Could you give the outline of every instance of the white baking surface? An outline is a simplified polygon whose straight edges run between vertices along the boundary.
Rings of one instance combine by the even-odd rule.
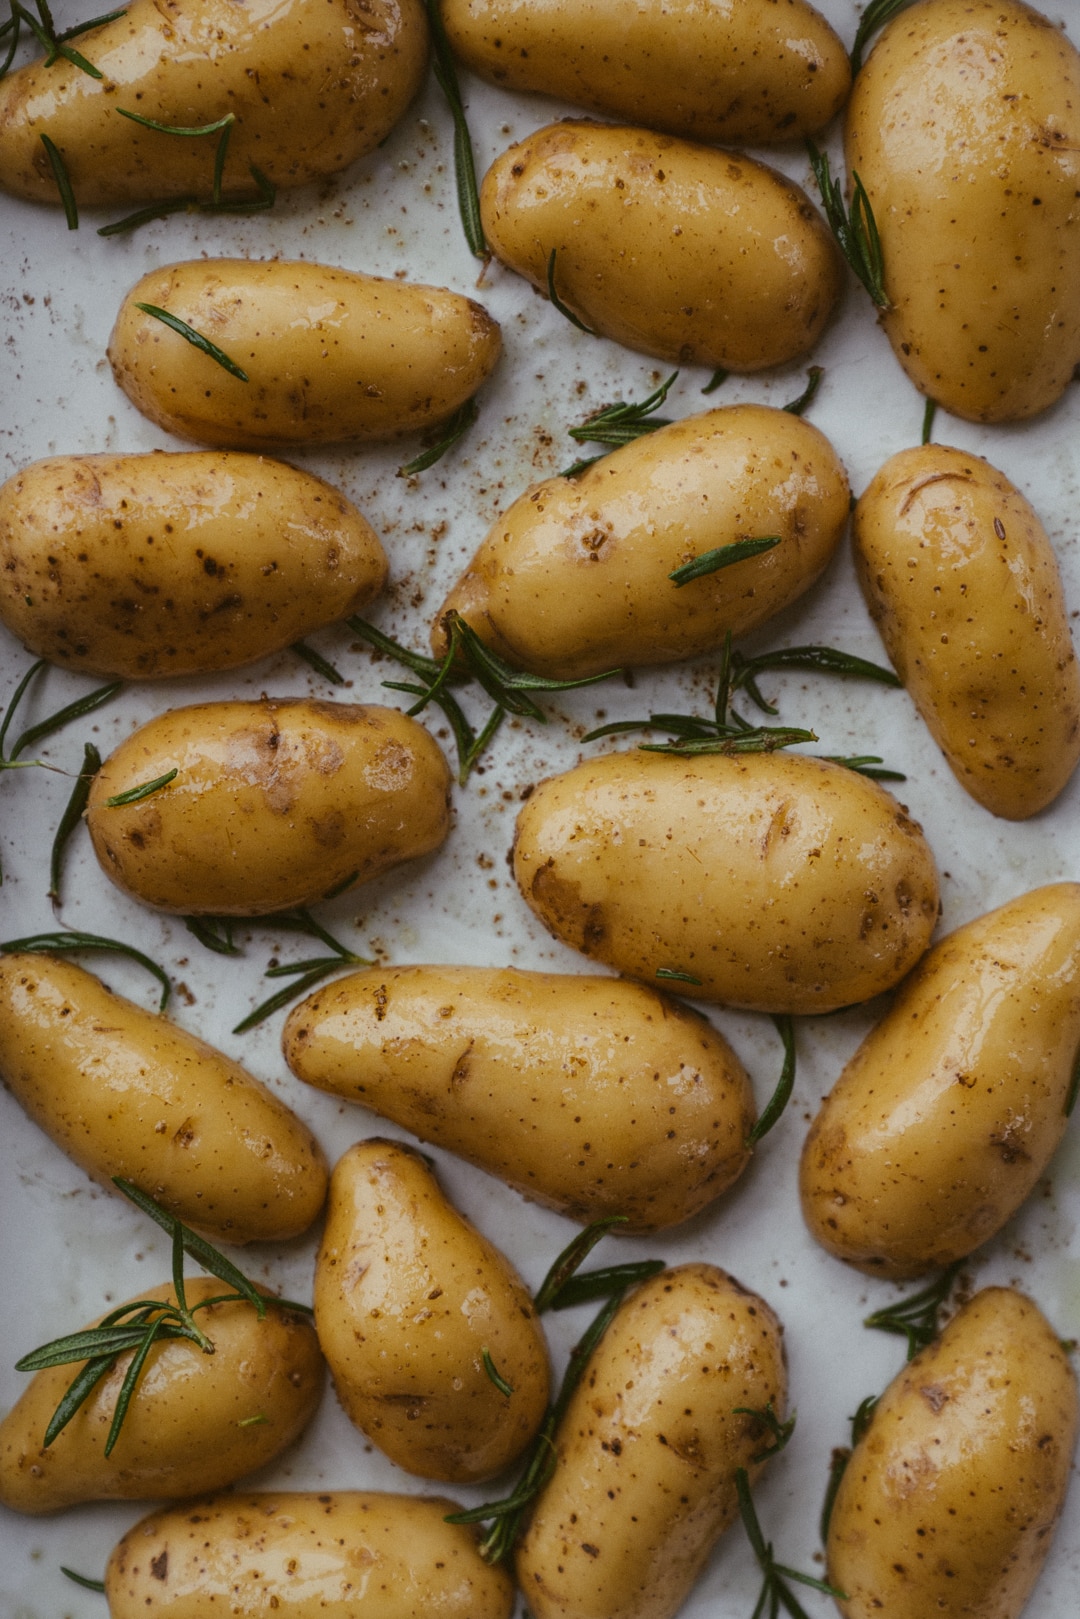
[[[577,331],[525,283],[494,263],[479,282],[457,219],[449,115],[433,81],[380,151],[322,185],[282,194],[274,213],[244,219],[177,216],[115,241],[94,234],[111,215],[88,210],[76,235],[55,211],[0,197],[3,252],[0,465],[3,477],[50,453],[182,448],[139,415],[114,385],[104,350],[122,291],[152,266],[198,255],[291,256],[447,285],[480,298],[503,325],[506,352],[471,436],[442,463],[408,483],[393,474],[419,443],[291,458],[338,483],[381,532],[391,559],[392,587],[370,616],[398,639],[424,649],[430,618],[497,511],[525,487],[582,454],[565,430],[601,404],[650,392],[667,368]],[[862,1317],[908,1290],[861,1277],[818,1249],[803,1231],[795,1171],[806,1126],[882,1003],[819,1021],[798,1021],[799,1071],[793,1104],[734,1191],[686,1227],[644,1241],[606,1241],[600,1261],[646,1256],[718,1262],[765,1296],[785,1321],[797,1435],[755,1492],[763,1525],[785,1563],[821,1573],[817,1525],[831,1447],[847,1442],[847,1420],[864,1394],[878,1393],[903,1365],[903,1341],[863,1329]],[[454,830],[442,853],[322,907],[318,914],[353,947],[393,962],[458,961],[579,972],[588,964],[543,933],[519,897],[505,862],[522,789],[581,757],[580,734],[600,720],[708,702],[715,664],[706,660],[683,671],[639,672],[635,691],[617,684],[560,697],[547,727],[509,721],[467,787],[455,792]],[[47,901],[49,841],[71,785],[65,776],[27,769],[0,777],[0,939],[66,925],[133,940],[167,967],[177,986],[171,1015],[243,1062],[313,1125],[331,1161],[363,1135],[404,1133],[291,1078],[279,1052],[282,1015],[241,1038],[229,1029],[275,986],[261,977],[272,953],[293,960],[310,953],[305,941],[254,926],[236,962],[206,953],[179,923],[138,908],[105,880],[81,831],[71,845],[59,918]],[[0,1409],[7,1410],[25,1382],[11,1367],[17,1356],[169,1275],[168,1242],[131,1207],[95,1188],[0,1093]],[[909,776],[897,792],[924,826],[942,871],[943,932],[1039,884],[1080,876],[1079,776],[1050,811],[1021,826],[994,819],[959,789],[904,693],[810,677],[769,678],[785,721],[817,729],[821,752],[879,753]],[[903,376],[855,283],[814,358],[828,373],[809,418],[833,440],[859,493],[889,454],[919,441],[924,403]],[[398,676],[338,626],[310,638],[351,680],[335,692],[289,653],[227,676],[132,687],[106,709],[48,742],[42,755],[73,772],[91,735],[103,754],[153,713],[208,696],[298,695],[396,702],[379,681]],[[1080,1338],[1080,1143],[1076,1124],[1026,1207],[967,1266],[971,1284],[1014,1283],[1033,1295],[1063,1338]],[[0,1619],[104,1619],[104,1599],[70,1585],[60,1564],[99,1576],[113,1541],[149,1507],[94,1505],[42,1521],[0,1512]],[[935,438],[987,456],[1034,502],[1057,549],[1074,618],[1080,606],[1080,559],[1073,524],[1080,486],[1076,388],[1032,425],[983,429],[938,414]],[[445,1190],[535,1284],[576,1227],[443,1152],[434,1151]],[[314,1489],[365,1486],[423,1492],[350,1427],[330,1391],[307,1438],[252,1486]],[[812,594],[751,639],[754,648],[820,640],[883,661],[845,549]],[[741,1529],[724,1536],[683,1613],[688,1619],[749,1619],[760,1578]],[[462,74],[479,164],[571,107],[497,92]],[[782,404],[801,391],[806,364],[729,382],[707,401],[705,371],[684,369],[666,404],[673,417],[738,400]],[[1031,1619],[1062,1619],[1080,1583],[1080,1488],[1074,1482],[1063,1525],[1027,1612]],[[750,1068],[761,1105],[779,1072],[779,1042],[768,1018],[711,1010]],[[285,1247],[244,1250],[244,1268],[294,1297],[308,1297],[315,1236]],[[83,964],[144,1005],[156,1004],[153,983],[117,958],[92,956]],[[28,716],[38,718],[96,683],[57,671],[35,693]],[[557,1368],[589,1318],[589,1307],[546,1318]],[[0,697],[5,703],[30,657],[0,629]],[[761,154],[814,192],[801,148]],[[818,0],[849,44],[859,11],[851,0]],[[1080,0],[1053,0],[1049,12],[1080,42]],[[834,1612],[830,1599],[799,1593],[811,1616]],[[88,9],[64,2],[53,9],[66,24]],[[456,1491],[470,1505],[494,1491]]]

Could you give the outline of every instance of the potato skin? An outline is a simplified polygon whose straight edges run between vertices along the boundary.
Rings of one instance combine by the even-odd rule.
[[[883,31],[855,82],[846,117],[846,172],[858,171],[870,199],[882,242],[886,290],[893,304],[881,321],[899,361],[917,388],[955,415],[979,422],[1013,421],[1038,414],[1062,395],[1080,358],[1080,54],[1051,19],[1015,0],[932,0],[902,13]]]
[[[1037,889],[952,932],[924,958],[884,1018],[863,1041],[820,1110],[804,1145],[801,1168],[802,1209],[812,1234],[826,1249],[869,1273],[902,1278],[963,1258],[1000,1229],[1032,1191],[1067,1129],[1066,1105],[1080,1043],[1080,884],[1065,883]]]
[[[480,202],[485,235],[497,257],[546,293],[549,255],[556,251],[556,289],[561,300],[591,329],[628,347],[671,363],[709,365],[747,373],[789,361],[813,348],[842,289],[842,266],[832,238],[804,192],[776,171],[747,158],[634,128],[568,120],[541,129],[497,158],[482,183]]]
[[[153,131],[115,114],[117,106],[170,126],[196,127],[235,114],[224,177],[225,190],[253,196],[252,163],[276,186],[293,187],[339,171],[379,145],[403,114],[422,82],[427,59],[427,30],[421,0],[329,0],[313,6],[301,0],[133,0],[120,18],[80,37],[79,49],[105,76],[98,81],[63,60],[47,68],[39,60],[11,74],[0,86],[0,187],[30,200],[59,203],[59,194],[40,136],[47,133],[60,151],[79,205],[93,206],[211,194],[216,136],[187,140]]]
[[[223,258],[180,262],[148,272],[124,298],[107,349],[116,382],[147,418],[183,439],[226,448],[253,449],[385,440],[439,423],[473,395],[493,369],[501,352],[501,329],[479,304],[451,291],[305,262],[284,260],[256,261]],[[139,301],[164,308],[216,343],[248,376],[243,382],[157,319],[136,308]]]
[[[596,1350],[555,1436],[558,1461],[553,1477],[540,1496],[517,1556],[517,1576],[530,1611],[539,1619],[670,1619],[685,1599],[717,1538],[737,1515],[736,1470],[743,1466],[753,1479],[762,1468],[751,1459],[762,1443],[762,1425],[735,1408],[784,1410],[786,1375],[780,1324],[767,1304],[713,1265],[689,1264],[657,1275],[626,1299]]]
[[[863,593],[892,661],[961,786],[992,813],[1013,820],[1026,819],[1051,803],[1064,788],[1080,760],[1080,679],[1056,556],[1035,511],[1003,475],[977,456],[943,446],[929,445],[892,456],[857,503],[854,526],[855,559]]]
[[[449,771],[441,751],[424,728],[395,709],[290,699],[202,704],[168,711],[137,730],[106,760],[91,789],[86,818],[95,852],[104,871],[124,891],[154,908],[181,914],[261,915],[312,902],[354,880],[362,882],[439,847],[449,830]],[[179,774],[168,786],[135,803],[110,808],[105,801],[174,770]]]
[[[328,1493],[231,1494],[152,1514],[130,1529],[112,1552],[104,1577],[111,1619],[206,1619],[209,1590],[227,1590],[240,1612],[253,1618],[273,1612],[290,1619],[366,1619],[510,1619],[515,1595],[506,1571],[484,1563],[471,1530],[443,1522],[445,1515],[462,1509],[452,1500],[354,1491]]]
[[[931,1345],[916,1356],[882,1395],[870,1424],[847,1465],[832,1511],[827,1544],[828,1582],[849,1594],[838,1606],[845,1619],[924,1619],[931,1613],[950,1619],[1017,1619],[1046,1557],[1065,1496],[1077,1430],[1077,1382],[1056,1334],[1031,1300],[1009,1288],[989,1288],[975,1295]]]
[[[132,1353],[123,1355],[47,1450],[40,1446],[48,1421],[79,1367],[70,1365],[39,1371],[0,1425],[0,1504],[27,1515],[47,1514],[84,1501],[179,1498],[221,1488],[269,1463],[299,1436],[314,1414],[322,1392],[323,1362],[309,1318],[271,1304],[262,1320],[247,1302],[212,1305],[195,1318],[216,1348],[211,1356],[183,1338],[161,1341],[152,1348],[111,1457],[103,1456],[116,1401]],[[195,1277],[185,1283],[189,1306],[228,1290],[214,1277]],[[171,1283],[140,1292],[139,1299],[175,1302]]]
[[[241,454],[156,452],[148,455],[72,455],[35,462],[0,486],[0,620],[34,653],[71,670],[126,679],[160,678],[228,670],[281,650],[312,631],[362,609],[384,586],[388,563],[377,535],[351,502],[325,481],[281,463]]]
[[[736,0],[630,0],[499,0],[446,0],[441,12],[454,52],[481,76],[510,91],[538,91],[654,129],[704,141],[762,144],[795,140],[823,128],[843,105],[852,81],[845,46],[822,16],[803,0],[788,0],[783,6],[747,6]]]
[[[529,1197],[583,1222],[621,1214],[626,1234],[656,1230],[687,1220],[735,1182],[749,1160],[747,1139],[756,1117],[748,1075],[723,1036],[700,1015],[650,988],[609,978],[462,967],[410,966],[359,972],[316,991],[291,1012],[282,1036],[286,1060],[302,1081],[354,1100],[499,1177]]]
[[[660,968],[688,972],[700,983],[685,990],[695,998],[777,1014],[827,1012],[871,997],[896,983],[924,954],[939,910],[934,861],[920,829],[892,797],[871,780],[825,760],[787,754],[683,757],[637,752],[603,756],[541,783],[520,812],[514,848],[514,872],[525,901],[554,935],[587,956],[651,983]]]
[[[422,1156],[407,1146],[377,1138],[357,1143],[338,1163],[332,1175],[326,1228],[316,1263],[314,1294],[316,1328],[345,1413],[389,1458],[410,1473],[439,1481],[474,1483],[497,1475],[514,1461],[541,1426],[548,1405],[549,1371],[546,1345],[530,1295],[509,1261],[448,1203]],[[513,1391],[509,1397],[497,1389],[483,1364],[484,1349]]]
[[[781,410],[745,404],[682,420],[617,450],[576,478],[554,477],[530,488],[497,520],[437,615],[432,645],[445,652],[444,613],[458,609],[487,644],[513,663],[553,678],[578,678],[617,666],[684,661],[723,644],[726,633],[745,634],[804,593],[824,569],[841,539],[849,514],[847,475],[828,440],[808,423]],[[763,536],[780,536],[781,545],[679,588],[668,576],[687,561],[720,545]]]

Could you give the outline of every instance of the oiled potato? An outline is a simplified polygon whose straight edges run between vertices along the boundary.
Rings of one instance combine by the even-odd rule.
[[[882,1395],[869,1426],[847,1464],[832,1511],[827,1544],[828,1581],[848,1596],[837,1604],[846,1619],[925,1619],[932,1614],[946,1618],[1017,1619],[1046,1557],[1065,1496],[1077,1430],[1077,1381],[1055,1332],[1031,1300],[1009,1288],[990,1288],[979,1293],[959,1312],[938,1340],[918,1354]]]
[[[465,1484],[487,1479],[507,1469],[538,1430],[547,1410],[549,1374],[546,1346],[529,1293],[509,1262],[444,1198],[433,1173],[418,1153],[396,1142],[374,1139],[358,1143],[339,1161],[332,1176],[326,1228],[316,1263],[314,1295],[317,1332],[341,1402],[351,1420],[401,1468],[426,1478]],[[498,1388],[485,1363],[485,1354],[511,1391]]]
[[[48,1448],[41,1443],[52,1414],[79,1369],[78,1363],[40,1371],[0,1425],[0,1504],[34,1516],[91,1500],[177,1498],[219,1489],[269,1463],[299,1436],[314,1414],[322,1391],[323,1362],[309,1318],[270,1302],[261,1321],[251,1303],[215,1303],[197,1313],[194,1321],[215,1346],[211,1355],[186,1338],[159,1339],[150,1352],[110,1457],[103,1454],[132,1351],[123,1354]],[[232,1290],[212,1276],[187,1280],[185,1290],[189,1307]],[[176,1302],[171,1283],[140,1292],[139,1299]]]
[[[181,262],[148,272],[124,298],[107,349],[116,381],[143,415],[180,438],[211,445],[244,449],[381,440],[424,429],[444,419],[471,397],[494,368],[501,350],[500,328],[478,303],[450,291],[301,261],[214,259]],[[243,381],[160,320],[135,307],[139,302],[162,308],[211,341],[246,375]]]
[[[920,829],[891,795],[863,776],[826,760],[784,754],[684,758],[638,751],[598,757],[540,784],[519,814],[514,851],[515,876],[526,902],[557,937],[588,956],[651,983],[662,968],[692,975],[684,994],[776,1014],[826,1012],[867,999],[896,983],[924,953],[938,914],[935,864]]]
[[[415,1619],[510,1619],[515,1594],[506,1571],[483,1562],[471,1530],[443,1522],[446,1515],[463,1509],[446,1499],[348,1491],[329,1493],[231,1494],[179,1509],[156,1512],[133,1526],[113,1550],[104,1576],[110,1619],[206,1619],[213,1592],[228,1590],[236,1612],[252,1616],[273,1612],[287,1619]]]
[[[682,420],[621,448],[575,478],[552,478],[528,490],[497,520],[437,615],[434,644],[445,651],[444,613],[456,608],[494,651],[534,672],[557,678],[576,678],[614,667],[690,659],[758,626],[808,589],[833,555],[849,516],[847,475],[827,439],[811,425],[782,410],[742,404]],[[781,544],[682,586],[668,576],[700,554],[748,539],[777,537]]]
[[[1080,356],[1080,55],[1056,22],[1016,0],[929,0],[901,14],[885,29],[856,80],[848,108],[845,139],[848,175],[857,172],[865,186],[881,238],[888,307],[882,322],[900,363],[918,388],[954,414],[980,422],[1023,419],[1046,409],[1064,392]]]
[[[383,588],[387,561],[375,531],[348,500],[325,481],[275,461],[241,454],[156,452],[148,455],[66,455],[32,464],[0,487],[0,619],[32,652],[66,668],[129,680],[227,670],[281,650],[317,628],[360,610]]]
[[[542,92],[656,129],[703,140],[756,144],[794,140],[823,128],[841,107],[850,88],[850,69],[845,47],[824,18],[804,0],[789,0],[781,6],[737,0],[701,5],[692,0],[528,0],[509,6],[489,0],[445,0],[440,11],[455,53],[480,75],[509,90]]]
[[[365,0],[362,11],[352,0],[323,0],[315,7],[302,0],[204,0],[134,0],[117,19],[78,37],[78,49],[103,75],[96,79],[68,61],[37,61],[13,73],[0,86],[0,187],[32,200],[57,203],[60,196],[41,136],[46,134],[58,148],[79,204],[96,206],[212,193],[217,132],[195,139],[152,130],[119,114],[119,108],[171,128],[193,129],[234,116],[223,183],[227,192],[255,195],[252,164],[275,186],[297,186],[344,168],[384,140],[419,88],[427,58],[427,32],[421,0]]]
[[[689,1264],[653,1277],[624,1302],[600,1343],[555,1435],[557,1462],[552,1479],[541,1494],[517,1558],[517,1575],[529,1609],[538,1619],[669,1619],[683,1603],[718,1537],[737,1515],[736,1471],[761,1472],[753,1457],[761,1449],[765,1427],[746,1411],[783,1412],[786,1388],[782,1330],[769,1305],[713,1265]]]
[[[293,699],[201,704],[169,711],[145,724],[116,749],[93,780],[86,818],[99,863],[116,885],[150,906],[183,914],[261,915],[312,902],[440,847],[448,830],[449,771],[441,751],[424,728],[395,709]],[[174,770],[175,778],[147,797],[111,807],[106,800],[160,779]]]
[[[215,1239],[235,1243],[286,1240],[306,1230],[322,1208],[328,1178],[323,1155],[311,1132],[283,1103],[236,1062],[163,1018],[117,995],[79,966],[45,954],[0,955],[0,1078],[29,1115],[69,1157],[110,1190],[114,1175],[129,1179],[181,1219]]]
[[[949,447],[930,445],[901,452],[885,464],[857,504],[854,531],[855,558],[864,595],[892,661],[961,785],[994,815],[1024,820],[1045,807],[1063,790],[1080,760],[1080,680],[1056,556],[1036,513],[1009,481],[981,458]]]
[[[753,160],[640,129],[569,120],[539,130],[498,157],[483,181],[480,202],[486,238],[498,258],[546,292],[550,255],[554,252],[557,296],[590,328],[632,349],[675,363],[709,365],[747,373],[789,361],[811,349],[822,332],[842,287],[841,263],[831,236],[804,192],[781,174]]]
[[[864,1040],[821,1109],[804,1145],[801,1172],[802,1207],[811,1232],[830,1252],[873,1274],[905,1278],[964,1257],[999,1229],[1033,1190],[1062,1137],[1080,1038],[1080,884],[1064,883],[1035,890],[956,930],[933,949],[910,978],[886,1016]]]

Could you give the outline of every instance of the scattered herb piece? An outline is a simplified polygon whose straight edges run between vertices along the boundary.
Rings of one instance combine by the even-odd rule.
[[[869,680],[896,689],[902,684],[892,670],[838,649],[817,645],[804,645],[772,650],[747,660],[737,653],[732,656],[732,690],[744,690],[762,712],[772,715],[778,714],[778,708],[763,697],[757,685],[758,676],[770,670],[798,670],[835,676]]]
[[[781,543],[781,536],[768,536],[757,538],[749,538],[713,549],[700,555],[669,574],[669,579],[678,587],[774,548]]]
[[[465,236],[471,253],[486,261],[491,255],[483,233],[473,151],[454,61],[440,11],[439,0],[424,0],[432,38],[435,76],[450,108],[454,126],[455,171],[459,209]]]
[[[64,854],[69,839],[81,822],[88,800],[92,782],[102,763],[98,749],[93,743],[86,743],[84,747],[84,755],[82,767],[60,821],[52,845],[50,861],[50,883],[48,898],[55,904],[59,902]]]
[[[729,377],[731,371],[721,368],[717,368],[713,373],[709,381],[701,390],[702,394],[708,395],[718,390]]]
[[[834,1448],[831,1455],[829,1475],[819,1525],[820,1540],[824,1545],[827,1541],[829,1526],[838,1489],[852,1453],[852,1449],[860,1440],[866,1431],[878,1403],[878,1396],[867,1396],[860,1404],[851,1420],[851,1446]]]
[[[775,1015],[772,1020],[783,1042],[784,1056],[780,1077],[772,1096],[747,1138],[747,1146],[754,1147],[767,1135],[780,1119],[790,1100],[796,1075],[796,1048],[794,1026],[790,1014]]]
[[[627,1223],[627,1216],[616,1215],[602,1218],[589,1224],[557,1255],[534,1297],[534,1304],[538,1314],[559,1306],[557,1302],[564,1287],[597,1244],[614,1226]]]
[[[740,1513],[745,1530],[763,1575],[763,1584],[753,1615],[753,1619],[768,1613],[768,1619],[775,1619],[781,1607],[794,1619],[809,1619],[786,1582],[793,1581],[841,1601],[849,1600],[845,1594],[825,1582],[776,1562],[771,1544],[765,1541],[752,1500],[748,1474],[745,1468],[737,1468],[736,1484]]]
[[[662,967],[656,970],[655,977],[660,980],[681,982],[701,987],[703,980],[687,972],[677,969]]]
[[[234,919],[230,917],[198,916],[187,916],[182,919],[190,933],[206,948],[217,954],[236,957],[242,955],[240,948],[234,943],[233,934]]]
[[[744,1414],[752,1417],[765,1427],[768,1437],[766,1447],[751,1456],[751,1465],[758,1465],[786,1448],[795,1430],[797,1417],[795,1412],[786,1420],[781,1422],[774,1409],[771,1398],[764,1409],[754,1408],[733,1408],[733,1414]]]
[[[478,407],[474,396],[464,402],[447,420],[442,426],[442,437],[411,461],[398,468],[397,476],[407,478],[422,472],[442,459],[451,448],[465,436],[478,418]]]
[[[158,1011],[165,1011],[171,992],[171,983],[163,969],[134,947],[108,937],[75,931],[59,931],[54,933],[43,933],[0,942],[0,953],[7,954],[23,952],[65,954],[86,951],[100,951],[121,954],[135,961],[151,974],[162,987]]]
[[[652,393],[640,402],[630,403],[618,401],[593,413],[580,425],[569,429],[569,435],[580,443],[599,443],[617,448],[672,424],[669,418],[654,416],[656,412],[665,401],[669,391],[680,374],[676,370]]]
[[[332,684],[339,686],[345,685],[345,677],[324,657],[301,640],[293,644],[291,649],[318,674]]]
[[[938,406],[935,400],[928,398],[924,410],[921,441],[922,445],[928,444],[931,440],[935,418]]]
[[[232,129],[236,121],[235,114],[229,113],[212,123],[196,127],[167,125],[117,106],[116,112],[122,116],[154,131],[169,135],[190,138],[202,137],[214,133],[220,133],[215,152],[212,199],[215,206],[220,206],[222,201],[222,180]]]
[[[695,757],[708,755],[735,756],[773,752],[796,744],[818,740],[816,733],[805,729],[789,727],[757,727],[727,735],[679,738],[667,743],[639,743],[639,751],[648,751],[685,757]]]
[[[884,286],[884,269],[881,242],[869,199],[858,173],[853,171],[853,194],[850,214],[845,206],[841,184],[831,177],[828,156],[820,151],[811,140],[806,143],[812,169],[820,191],[827,221],[848,263],[869,294],[876,308],[882,312],[892,307]]]
[[[482,1362],[486,1373],[489,1379],[499,1392],[506,1398],[512,1397],[515,1392],[513,1388],[501,1375],[495,1365],[487,1347],[482,1348]]]
[[[216,345],[181,319],[156,305],[136,301],[135,307],[161,322],[181,336],[194,347],[211,358],[232,375],[245,382],[249,381],[247,374],[226,354]]]
[[[823,367],[815,365],[809,368],[807,373],[808,381],[805,390],[798,397],[781,408],[787,413],[802,416],[816,396],[825,373]]]
[[[554,307],[574,326],[588,335],[598,335],[595,331],[584,323],[560,298],[556,289],[555,278],[557,249],[553,248],[550,253],[547,265],[547,282],[549,298]]]
[[[271,210],[276,204],[276,186],[253,164],[249,164],[249,170],[257,190],[256,198],[224,197],[206,202],[191,194],[152,204],[99,229],[97,235],[104,237],[110,237],[129,233],[147,223],[182,212],[213,214],[247,215]],[[218,178],[217,162],[214,175]]]
[[[40,138],[59,192],[65,215],[68,231],[78,230],[79,226],[78,208],[67,169],[60,152],[48,135],[41,133]]]
[[[887,768],[882,768],[884,762],[880,756],[867,756],[823,756],[829,760],[874,780],[903,782],[907,780],[906,774]]]
[[[84,1576],[71,1569],[61,1565],[60,1571],[70,1580],[79,1586],[92,1591],[104,1594],[106,1589],[104,1582]]]
[[[938,1332],[938,1316],[948,1299],[961,1267],[961,1261],[957,1261],[943,1271],[938,1278],[916,1293],[868,1316],[864,1322],[865,1326],[907,1338],[907,1361],[934,1340]]]
[[[863,52],[868,41],[874,34],[894,17],[914,3],[914,0],[871,0],[861,18],[850,57],[853,77],[858,74],[863,64]]]
[[[276,929],[301,933],[325,943],[333,954],[268,968],[263,976],[270,978],[290,978],[294,980],[258,1006],[232,1030],[236,1035],[258,1025],[274,1013],[345,966],[372,966],[373,961],[348,950],[314,919],[305,908],[297,909],[261,918],[262,925]]]
[[[648,1259],[599,1268],[572,1276],[563,1286],[549,1308],[559,1310],[570,1308],[586,1302],[609,1298],[617,1294],[620,1298],[629,1288],[658,1274],[667,1268],[666,1261],[659,1259]]]
[[[178,776],[178,770],[175,766],[173,769],[154,779],[107,798],[104,802],[105,807],[121,807],[142,801],[156,793],[172,782]]]

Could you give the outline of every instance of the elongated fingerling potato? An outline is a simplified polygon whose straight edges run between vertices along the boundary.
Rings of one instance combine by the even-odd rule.
[[[479,304],[454,292],[301,261],[223,259],[185,261],[148,272],[124,298],[107,349],[116,381],[138,409],[153,422],[181,438],[215,446],[244,449],[375,441],[420,431],[449,416],[474,394],[496,365],[501,349],[500,328]],[[138,304],[163,309],[216,346],[244,376],[240,378]]]
[[[348,500],[325,481],[281,463],[238,453],[63,456],[34,463],[0,486],[0,619],[31,651],[63,667],[100,675],[142,679],[221,671],[281,650],[315,629],[358,611],[378,593],[385,581],[388,563],[375,531]]]

